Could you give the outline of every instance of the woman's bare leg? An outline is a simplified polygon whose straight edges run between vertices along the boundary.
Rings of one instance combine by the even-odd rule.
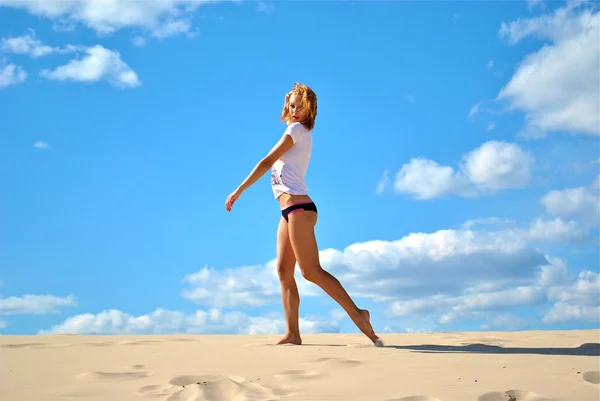
[[[317,213],[310,211],[300,211],[289,215],[289,221],[288,228],[290,240],[292,247],[302,273],[307,280],[317,285],[321,288],[337,302],[347,313],[360,330],[375,343],[378,339],[370,323],[370,316],[368,311],[358,308],[337,279],[321,267],[319,258],[318,247],[314,230],[317,220]]]
[[[300,301],[298,289],[294,277],[296,258],[289,239],[288,230],[288,224],[282,216],[279,224],[277,236],[277,269],[280,282],[282,301],[286,322],[286,332],[284,336],[277,344],[288,344],[288,343],[300,345],[302,342],[299,329],[299,305]]]

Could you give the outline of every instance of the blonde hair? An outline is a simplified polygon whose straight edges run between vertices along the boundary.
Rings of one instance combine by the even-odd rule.
[[[300,96],[301,100],[301,107],[307,111],[305,121],[300,122],[309,130],[313,130],[317,114],[317,97],[314,91],[307,85],[299,83],[295,83],[293,86],[291,91],[286,94],[283,109],[280,118],[280,120],[289,124],[291,119],[289,109],[290,97],[294,94]]]

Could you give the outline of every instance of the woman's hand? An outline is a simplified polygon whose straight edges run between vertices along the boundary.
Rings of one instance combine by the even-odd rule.
[[[225,203],[225,207],[228,212],[232,210],[233,205],[237,199],[241,196],[242,192],[238,187],[237,189],[232,192],[227,198]]]

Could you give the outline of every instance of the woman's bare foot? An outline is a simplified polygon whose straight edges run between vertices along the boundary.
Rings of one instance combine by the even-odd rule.
[[[301,337],[300,334],[292,333],[286,333],[286,334],[278,343],[278,345],[285,344],[290,344],[301,345],[302,343]]]
[[[370,314],[368,310],[361,310],[359,314],[353,320],[360,330],[375,344],[379,338],[375,333],[370,322]]]

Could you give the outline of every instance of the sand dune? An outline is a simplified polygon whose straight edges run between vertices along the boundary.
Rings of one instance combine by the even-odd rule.
[[[597,401],[600,397],[600,330],[583,331],[539,331],[504,333],[389,334],[384,336],[386,347],[373,347],[363,336],[339,334],[305,335],[303,346],[273,346],[279,336],[222,336],[192,335],[112,336],[0,336],[0,401],[46,401],[51,400],[116,401],[143,400],[170,401],[339,401]]]

